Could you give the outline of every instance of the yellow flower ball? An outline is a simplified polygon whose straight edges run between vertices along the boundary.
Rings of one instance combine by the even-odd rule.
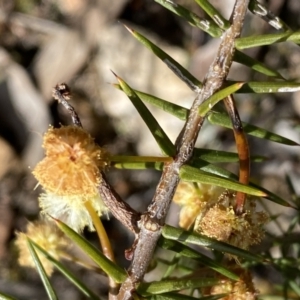
[[[89,134],[81,128],[72,126],[64,126],[60,128],[50,128],[44,135],[43,147],[45,148],[46,156],[34,169],[33,174],[46,191],[61,196],[81,195],[86,196],[94,196],[97,192],[97,187],[101,179],[101,175],[99,169],[104,168],[107,164],[107,153],[97,145]]]

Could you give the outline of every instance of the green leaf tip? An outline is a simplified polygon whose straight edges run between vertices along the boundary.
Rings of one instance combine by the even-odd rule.
[[[137,31],[131,30],[132,35],[142,44],[152,52],[158,58],[163,61],[174,74],[181,80],[186,84],[188,85],[190,89],[197,93],[200,92],[201,86],[202,88],[202,83],[189,72],[185,68],[159,47]]]
[[[164,154],[168,156],[172,156],[175,155],[175,147],[167,135],[149,110],[132,88],[124,81],[120,78],[117,78],[120,84],[120,86],[123,91],[127,96],[136,109],[147,126],[158,145]]]
[[[126,24],[122,23],[121,23],[125,28],[126,29],[132,34],[134,34],[135,30],[127,26]]]
[[[110,70],[117,79],[119,81],[123,81],[114,71],[110,69]]]
[[[202,117],[204,117],[213,107],[215,105],[220,101],[225,98],[232,94],[241,88],[245,83],[244,82],[240,82],[235,84],[234,84],[224,88],[225,89],[222,89],[217,92],[210,97],[199,106],[199,115]]]

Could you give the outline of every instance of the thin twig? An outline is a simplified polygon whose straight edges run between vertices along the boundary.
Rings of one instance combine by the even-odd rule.
[[[55,87],[53,90],[53,98],[55,99],[65,107],[69,112],[71,116],[73,124],[78,127],[82,128],[82,125],[79,117],[74,108],[69,104],[68,100],[70,100],[71,96],[70,90],[68,86],[64,83],[63,83],[55,86]]]
[[[250,155],[248,143],[246,135],[243,129],[243,126],[237,109],[232,94],[224,99],[224,103],[231,120],[239,159],[240,166],[239,171],[239,182],[246,185],[249,183],[250,169]],[[242,192],[237,192],[236,195],[235,213],[240,216],[244,212],[244,208],[247,195]]]
[[[125,202],[121,198],[116,192],[110,185],[107,180],[103,172],[101,172],[102,178],[101,183],[98,188],[100,195],[103,201],[113,215],[117,219],[128,229],[137,236],[138,230],[137,223],[141,215],[133,209]]]
[[[173,162],[165,164],[162,175],[156,190],[154,197],[145,214],[143,214],[139,223],[140,231],[134,252],[132,263],[128,271],[129,276],[122,285],[118,297],[119,300],[127,300],[132,298],[132,294],[135,289],[136,284],[140,282],[146,272],[153,255],[154,250],[164,224],[167,213],[174,194],[179,181],[179,170],[182,165],[188,162],[192,155],[195,143],[204,120],[204,118],[199,116],[198,112],[198,108],[201,103],[206,100],[218,90],[222,87],[228,73],[233,60],[234,49],[234,42],[236,38],[240,36],[244,19],[248,6],[249,0],[237,0],[234,7],[232,17],[232,25],[224,34],[218,53],[207,74],[204,81],[202,90],[196,98],[190,111],[188,119],[177,141],[177,153]]]

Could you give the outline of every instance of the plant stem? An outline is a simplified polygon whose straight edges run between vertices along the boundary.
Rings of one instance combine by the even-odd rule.
[[[240,35],[249,0],[237,0],[234,7],[232,17],[232,25],[224,34],[217,56],[211,65],[204,81],[202,90],[197,96],[190,111],[188,119],[184,127],[177,140],[177,153],[174,158],[174,162],[165,163],[162,175],[151,203],[148,208],[146,213],[142,215],[139,223],[140,229],[131,265],[128,271],[129,276],[121,287],[118,299],[126,300],[131,299],[137,283],[141,281],[146,272],[153,255],[157,241],[160,236],[168,210],[177,186],[179,182],[179,170],[182,165],[186,163],[192,156],[195,143],[204,120],[198,113],[198,108],[201,103],[207,99],[222,87],[231,66],[235,49],[234,44],[235,39]]]
[[[102,179],[100,184],[98,188],[100,195],[104,203],[109,209],[116,219],[120,221],[127,228],[137,236],[138,230],[137,223],[141,215],[133,209],[125,202],[121,198],[116,192],[110,185],[107,180],[105,174],[101,172]]]
[[[114,262],[115,262],[114,255],[109,239],[102,223],[101,220],[95,210],[91,204],[89,200],[85,202],[85,206],[89,213],[91,217],[97,233],[101,246],[104,255],[109,259]],[[119,286],[116,282],[111,279],[113,278],[109,278],[109,284],[110,294],[109,292],[110,299],[114,299],[118,290]]]
[[[111,245],[106,232],[100,218],[99,217],[92,205],[90,201],[85,201],[85,206],[89,213],[91,217],[97,233],[100,242],[104,255],[112,261],[115,261],[114,256]]]

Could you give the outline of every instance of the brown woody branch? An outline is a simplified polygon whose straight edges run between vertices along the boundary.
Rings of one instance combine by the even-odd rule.
[[[128,271],[129,276],[122,285],[118,297],[119,300],[126,300],[131,299],[136,286],[142,279],[152,258],[155,247],[162,230],[169,207],[179,181],[179,173],[180,167],[188,162],[192,155],[195,143],[205,118],[199,116],[198,111],[198,106],[221,88],[227,76],[233,60],[233,55],[235,50],[234,45],[235,39],[240,36],[245,15],[247,11],[249,0],[237,0],[234,7],[232,15],[232,25],[224,34],[216,57],[209,69],[204,81],[202,90],[197,96],[190,111],[188,119],[182,131],[177,140],[177,153],[172,163],[165,164],[162,175],[151,203],[148,208],[146,213],[142,215],[139,225],[140,229],[136,245],[134,250],[132,263]]]

